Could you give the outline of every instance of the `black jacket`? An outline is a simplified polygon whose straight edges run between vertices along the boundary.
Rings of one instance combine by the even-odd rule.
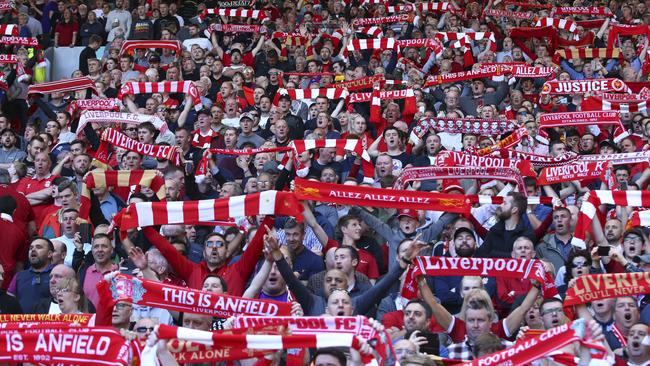
[[[478,249],[476,253],[476,257],[491,258],[511,258],[511,253],[513,248],[513,244],[516,239],[521,236],[527,236],[533,240],[534,236],[533,232],[525,228],[523,221],[521,218],[514,230],[508,232],[505,228],[505,222],[502,220],[498,222],[490,229],[484,242]]]

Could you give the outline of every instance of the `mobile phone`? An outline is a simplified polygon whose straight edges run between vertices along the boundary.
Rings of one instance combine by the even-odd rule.
[[[185,163],[185,169],[186,175],[191,175],[193,174],[194,166],[192,162],[189,162]]]
[[[439,345],[439,338],[437,334],[430,332],[423,332],[419,335],[427,339],[427,343],[420,346],[420,350],[422,353],[434,355],[439,355],[440,350]]]
[[[79,230],[81,238],[81,243],[85,244],[87,243],[91,243],[91,225],[88,223],[81,223],[79,226]]]
[[[624,181],[619,184],[619,190],[626,190],[628,189],[628,185],[627,182]]]
[[[609,254],[611,247],[609,246],[598,246],[597,252],[599,256],[609,256]]]

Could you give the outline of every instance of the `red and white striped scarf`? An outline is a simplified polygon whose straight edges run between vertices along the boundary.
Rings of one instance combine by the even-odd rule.
[[[124,42],[120,50],[120,55],[128,54],[137,49],[168,49],[174,51],[176,55],[180,55],[181,49],[181,45],[180,41],[176,40],[128,40]]]
[[[75,100],[71,101],[66,110],[69,114],[74,115],[78,111],[93,110],[116,111],[120,111],[122,104],[120,100],[116,98],[100,98],[98,99],[89,99]]]
[[[261,20],[268,18],[267,12],[263,10],[239,9],[215,8],[209,8],[211,9],[206,9],[197,17],[202,21],[209,16],[216,16],[214,15],[229,17],[236,17],[249,18]]]
[[[447,2],[429,2],[425,3],[416,3],[415,6],[419,11],[424,12],[438,12],[440,13],[454,10],[452,4]],[[408,5],[386,6],[387,13],[415,12],[413,5]]]
[[[265,148],[245,149],[216,149],[216,148],[208,150],[213,156],[221,154],[226,155],[254,155],[260,153],[271,153],[291,151],[293,149],[288,146],[286,147]],[[209,172],[209,159],[204,155],[197,166],[196,171],[196,180],[202,181]]]
[[[238,33],[259,33],[266,34],[266,27],[257,25],[241,24],[212,24],[205,30],[205,34],[209,37],[213,32]]]
[[[322,96],[326,97],[331,100],[341,99],[345,99],[349,96],[349,92],[347,90],[338,88],[330,88],[308,89],[286,89],[282,88],[278,90],[274,99],[274,104],[277,104],[281,95],[287,95],[293,100],[315,99],[318,97]]]
[[[514,121],[498,119],[459,118],[422,118],[413,129],[410,136],[412,142],[419,143],[420,139],[431,130],[436,132],[459,133],[468,133],[480,135],[498,136],[514,130],[518,127]]]
[[[412,14],[401,14],[399,15],[389,16],[385,17],[373,18],[359,18],[352,20],[352,25],[356,27],[383,24],[388,24],[400,22],[410,22],[414,19]]]
[[[188,94],[192,97],[195,110],[201,110],[203,107],[197,87],[190,81],[165,81],[163,82],[127,82],[122,85],[118,94],[118,99],[122,100],[125,95],[129,95],[153,93],[183,93]]]
[[[0,11],[14,11],[15,9],[15,4],[12,2],[3,2],[1,3],[0,4]]]
[[[16,38],[19,34],[19,26],[15,24],[2,24],[4,25],[0,25],[0,35],[11,36],[16,36]]]
[[[581,104],[583,110],[592,110],[615,111],[634,113],[647,113],[648,100],[624,101],[619,101],[605,100],[603,96],[593,95],[586,98],[584,98]]]
[[[28,95],[37,93],[42,94],[49,94],[55,92],[70,92],[88,89],[91,89],[96,95],[97,92],[94,81],[87,76],[70,79],[66,79],[32,85],[29,86],[28,91]]]
[[[579,159],[583,161],[607,161],[612,163],[612,165],[624,165],[641,163],[650,161],[650,151],[642,151],[640,152],[624,153],[604,154],[582,155]]]
[[[193,201],[157,202],[145,202],[132,204],[121,212],[121,216],[116,216],[115,223],[122,231],[134,228],[170,224],[182,224],[191,225],[237,217],[265,215],[292,216],[299,220],[303,219],[301,206],[292,192],[281,192],[270,190],[263,192],[217,199]]]
[[[125,188],[145,186],[150,188],[154,191],[157,198],[161,201],[166,200],[166,191],[164,179],[158,175],[156,170],[140,170],[124,171],[126,170],[111,171],[93,170],[84,177],[82,185],[79,213],[79,217],[85,219],[89,219],[90,207],[91,203],[90,198],[90,191],[95,188],[99,188],[103,187],[110,188]]]
[[[356,91],[365,89],[369,89],[373,88],[374,84],[377,83],[381,86],[386,82],[384,75],[376,75],[370,76],[340,82],[332,85],[333,87],[345,89],[349,91]]]
[[[299,155],[308,150],[324,148],[335,148],[338,150],[344,150],[355,153],[361,159],[364,177],[364,183],[374,183],[374,167],[369,154],[363,147],[362,140],[350,139],[322,139],[318,140],[294,140],[288,146],[293,148],[295,152],[293,155],[296,174],[301,177],[305,177],[310,169],[301,165],[297,159]],[[285,167],[289,158],[288,154],[284,157],[280,166]]]
[[[509,11],[505,10],[497,9],[485,9],[483,14],[487,16],[496,17],[504,17],[514,19],[524,19],[526,20],[533,19],[534,15],[532,12]]]
[[[588,193],[587,199],[583,200],[576,225],[574,236],[571,243],[578,244],[585,248],[586,233],[591,230],[592,221],[598,210],[599,206],[604,204],[635,207],[650,207],[650,191],[622,191],[600,190],[595,190]],[[601,225],[605,224],[601,222]]]
[[[558,127],[577,126],[606,125],[614,125],[617,127],[615,133],[614,141],[618,142],[629,135],[622,124],[617,111],[600,111],[567,112],[551,113],[547,113],[540,116],[539,124],[538,139],[548,141],[548,133],[545,129]]]
[[[357,51],[371,49],[378,49],[382,50],[391,49],[395,49],[397,44],[395,38],[378,38],[376,39],[354,39],[349,42],[347,46],[347,51]]]
[[[405,189],[407,183],[417,181],[444,179],[455,179],[459,178],[468,179],[494,179],[503,180],[516,183],[522,191],[525,188],[522,176],[511,168],[464,167],[446,167],[430,166],[428,167],[417,167],[404,169],[400,175],[395,181],[393,187],[395,189]]]
[[[502,149],[508,149],[513,147],[519,144],[523,138],[528,135],[527,131],[525,127],[521,127],[516,129],[510,134],[506,137],[500,140],[493,145],[488,147],[476,150],[474,153],[478,155],[488,155]]]
[[[157,338],[163,340],[176,339],[209,346],[216,349],[229,348],[258,350],[306,348],[348,347],[359,349],[360,345],[358,340],[353,334],[345,333],[306,334],[294,335],[238,334],[225,334],[218,332],[201,331],[188,328],[170,326],[162,324],[156,330]],[[156,354],[155,347],[147,346],[142,354],[141,366],[156,366]],[[368,366],[374,366],[378,364],[374,357],[362,354],[362,362]]]
[[[0,64],[16,64],[18,61],[18,59],[16,55],[14,54],[0,54]]]
[[[555,51],[553,58],[553,63],[559,66],[561,59],[579,59],[594,58],[617,59],[622,62],[623,60],[623,54],[620,48],[571,48],[559,49]]]
[[[411,98],[415,99],[414,89],[404,89],[402,90],[381,90],[379,96],[382,100],[393,99],[407,99]],[[372,99],[372,92],[365,92],[361,93],[353,93],[349,95],[348,103],[357,103],[370,102]],[[415,102],[415,100],[412,101]]]
[[[572,20],[566,19],[560,19],[547,17],[539,19],[536,23],[534,27],[543,27],[550,26],[559,29],[565,30],[572,33],[576,32],[577,28],[576,24]]]
[[[33,37],[22,37],[8,36],[4,36],[0,38],[0,44],[15,45],[25,46],[30,47],[38,47],[39,45],[37,38]]]
[[[542,88],[541,94],[544,95],[548,94],[552,95],[575,94],[595,93],[612,91],[630,93],[632,92],[625,83],[619,79],[610,78],[608,79],[596,79],[574,80],[559,81],[557,80],[545,82]]]
[[[522,176],[536,178],[537,174],[533,171],[531,162],[527,160],[510,159],[490,156],[479,156],[462,152],[450,151],[442,151],[435,157],[435,165],[438,166],[450,167],[459,166],[477,166],[491,168],[506,168],[517,169]]]
[[[555,15],[589,15],[610,17],[614,15],[608,7],[599,7],[590,6],[586,7],[557,7],[553,9],[552,14]]]
[[[626,229],[639,226],[650,226],[650,210],[634,210],[630,216],[626,225]]]
[[[542,4],[526,2],[514,0],[504,0],[504,4],[507,5],[511,5],[517,7],[525,8],[538,9],[551,9],[555,6],[552,4]]]
[[[364,27],[360,27],[356,29],[356,33],[360,33],[368,35],[374,38],[380,38],[384,37],[381,27],[377,26],[366,26]]]
[[[123,124],[139,125],[146,122],[152,123],[161,133],[165,133],[168,129],[167,124],[158,117],[154,115],[134,114],[131,113],[115,112],[107,110],[103,111],[94,111],[86,110],[81,114],[76,134],[79,135],[83,130],[86,124],[90,123],[94,123],[116,125]],[[110,103],[104,103],[106,107],[110,106]]]
[[[540,186],[549,185],[577,180],[587,183],[588,182],[599,179],[604,181],[608,180],[606,176],[610,170],[606,161],[594,161],[592,162],[579,160],[562,166],[546,167],[542,169],[536,183]]]

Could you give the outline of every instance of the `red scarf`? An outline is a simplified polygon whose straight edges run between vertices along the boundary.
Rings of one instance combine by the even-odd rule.
[[[33,37],[21,37],[7,36],[3,36],[0,40],[0,44],[15,45],[30,47],[37,47],[39,46],[37,38]]]
[[[121,103],[118,99],[114,98],[102,98],[100,99],[91,99],[73,100],[68,106],[66,110],[69,113],[74,116],[77,111],[93,110],[112,111],[119,111],[121,107]],[[79,131],[83,130],[83,127],[81,127],[76,130]]]
[[[505,66],[497,64],[493,64],[485,67],[481,66],[478,70],[466,71],[437,75],[428,77],[424,87],[429,87],[447,83],[451,83],[459,81],[471,80],[475,79],[490,78],[494,76],[501,76],[508,73],[513,69],[509,66]]]
[[[209,149],[208,151],[213,155],[221,154],[228,155],[254,155],[260,153],[271,153],[291,151],[293,149],[290,147],[278,147],[274,148],[265,148],[243,149]],[[196,176],[204,176],[208,174],[209,170],[209,159],[204,155],[200,161],[197,167],[196,172]]]
[[[552,4],[540,4],[527,2],[523,2],[514,0],[504,0],[504,4],[523,8],[538,9],[550,9],[554,8]]]
[[[18,59],[16,55],[14,54],[0,54],[0,64],[16,64],[18,61]]]
[[[511,181],[516,183],[521,190],[525,188],[523,181],[522,176],[516,173],[513,169],[507,168],[468,167],[440,167],[428,166],[430,167],[407,168],[403,170],[401,175],[394,181],[393,189],[405,189],[406,182],[417,181],[443,179],[456,179],[461,177],[464,179],[495,179]]]
[[[497,136],[514,130],[518,127],[515,122],[501,119],[456,118],[424,118],[419,121],[412,131],[410,137],[412,142],[419,143],[420,139],[431,130],[436,132],[459,133],[463,134],[468,133],[479,135]]]
[[[200,225],[204,222],[209,222],[217,220],[227,220],[233,217],[264,215],[293,216],[298,220],[302,220],[302,208],[293,192],[281,192],[271,190],[263,192],[217,199],[192,201],[158,202],[143,202],[130,205],[115,216],[114,223],[123,231],[134,228],[170,224]]]
[[[38,331],[31,329],[6,329],[0,330],[0,335],[5,345],[0,351],[0,358],[3,362],[16,363],[22,362],[40,364],[44,361],[48,364],[75,365],[95,365],[99,364],[112,365],[129,365],[129,345],[116,329],[104,327],[50,327],[46,325]]]
[[[108,144],[123,148],[130,151],[134,151],[142,155],[152,156],[157,159],[165,159],[169,160],[176,165],[180,165],[181,162],[178,147],[174,146],[169,146],[145,144],[130,138],[118,131],[108,127],[102,134],[100,147],[99,147],[95,158],[103,163],[108,164]]]
[[[615,46],[617,40],[620,35],[627,36],[646,35],[646,37],[650,37],[650,28],[646,25],[629,25],[620,24],[616,25],[611,25],[608,38],[608,43],[607,47],[611,49]]]
[[[11,36],[16,36],[16,38],[19,34],[19,26],[15,24],[2,24],[4,25],[0,25],[0,35]]]
[[[166,309],[174,311],[208,315],[225,318],[239,314],[270,316],[285,316],[291,314],[291,303],[266,300],[252,299],[222,294],[217,294],[148,280],[144,280],[121,274],[111,279],[110,283],[103,280],[96,285],[100,296],[109,299],[114,303],[118,301],[126,301],[135,304]]]
[[[572,33],[575,33],[577,28],[576,24],[572,21],[567,19],[560,19],[547,17],[545,18],[539,19],[535,25],[537,27],[545,27],[550,26],[559,29],[565,30]]]
[[[544,139],[548,141],[548,133],[544,130],[548,128],[574,126],[607,125],[616,125],[617,131],[615,141],[620,141],[627,135],[616,111],[587,111],[583,112],[572,112],[548,113],[540,115],[538,139]]]
[[[239,24],[212,24],[205,30],[209,36],[212,32],[237,33],[259,33],[263,34],[266,33],[266,27],[257,25]]]
[[[555,15],[589,15],[610,17],[614,15],[608,7],[597,7],[591,6],[589,7],[558,7],[554,8],[552,14]]]
[[[295,184],[295,194],[298,199],[332,203],[343,205],[349,205],[403,209],[424,210],[430,210],[468,214],[470,206],[465,204],[465,196],[432,192],[387,189],[316,182],[296,177]]]
[[[369,89],[373,88],[374,84],[378,83],[382,85],[386,82],[384,75],[374,75],[376,76],[371,76],[359,78],[334,84],[333,87],[338,88],[345,89],[349,91],[356,91],[365,89]]]
[[[567,289],[566,296],[564,302],[564,307],[588,303],[593,301],[624,296],[629,296],[650,293],[650,272],[634,272],[632,273],[587,274],[576,278],[575,286]]]
[[[331,100],[342,99],[347,98],[349,94],[347,90],[336,88],[303,89],[284,89],[282,88],[277,91],[273,102],[276,106],[278,102],[281,95],[288,95],[292,100],[296,100],[315,99],[320,96],[324,96]]]
[[[626,102],[620,101],[605,100],[602,96],[594,95],[583,99],[581,104],[582,110],[589,110],[620,111],[632,113],[647,113],[647,104],[648,100],[624,101]],[[631,96],[635,98],[635,95]]]
[[[579,342],[586,347],[603,352],[604,348],[597,343],[591,342],[588,337],[587,325],[585,319],[578,319],[578,320],[550,329],[532,338],[528,337],[515,343],[512,347],[473,360],[465,365],[480,366],[515,365],[527,365],[536,360],[542,358],[559,349],[574,342]],[[571,355],[571,362],[573,358]]]
[[[572,152],[568,152],[559,157],[553,157],[518,151],[507,149],[502,149],[498,151],[498,156],[504,158],[528,160],[536,167],[540,167],[561,166],[578,160],[579,156],[578,154]]]
[[[445,12],[449,11],[453,12],[453,8],[451,3],[445,2],[435,2],[433,3],[429,2],[427,3],[416,3],[415,6],[419,11],[424,12]],[[386,9],[388,13],[414,12],[415,10],[413,5],[409,4],[408,5],[386,6]]]
[[[250,18],[259,20],[263,20],[269,17],[266,10],[237,9],[215,8],[210,8],[204,10],[198,17],[201,22],[209,16],[216,16],[233,17]]]
[[[413,14],[401,14],[397,15],[377,18],[357,18],[352,21],[352,25],[356,27],[363,26],[383,24],[386,24],[402,22],[410,23],[413,19]]]
[[[526,160],[510,159],[505,159],[497,157],[485,156],[481,156],[459,152],[451,151],[441,151],[436,157],[436,166],[471,166],[493,168],[505,168],[518,169],[521,175],[527,177],[537,177],[536,173],[533,171],[531,162]]]
[[[565,48],[556,50],[553,57],[553,63],[559,65],[562,59],[571,59],[602,58],[608,59],[617,58],[622,64],[623,60],[623,54],[619,48]]]
[[[485,9],[483,14],[486,16],[497,17],[504,17],[514,19],[524,19],[526,20],[533,19],[534,15],[532,12],[526,12],[512,11],[497,9]]]
[[[482,276],[502,278],[527,279],[534,279],[543,285],[543,294],[545,299],[557,295],[557,291],[552,276],[545,271],[541,260],[531,259],[497,258],[473,258],[421,256],[415,258],[406,278],[415,278],[419,275],[438,276]],[[415,297],[414,291],[417,287],[413,282],[407,286],[406,281],[401,295],[409,299]],[[404,296],[405,294],[413,297]]]
[[[203,108],[198,90],[192,81],[164,81],[162,82],[127,82],[122,85],[118,94],[118,99],[123,100],[125,95],[130,95],[156,93],[184,93],[190,95],[192,98],[195,110],[199,110]]]
[[[93,314],[0,314],[0,323],[19,323],[23,322],[38,323],[78,323],[82,325],[87,325]]]
[[[614,91],[631,93],[631,91],[624,82],[618,79],[610,78],[608,79],[586,79],[582,80],[554,81],[548,81],[543,85],[541,93],[543,95],[549,94],[552,95],[577,94],[593,93]]]
[[[96,94],[97,94],[94,81],[87,76],[71,79],[67,79],[31,85],[28,88],[28,95],[39,93],[40,94],[49,94],[55,92],[69,92],[81,90],[90,89]]]
[[[512,132],[511,134],[497,142],[495,145],[481,149],[475,151],[475,154],[480,156],[487,155],[499,150],[504,149],[508,149],[515,146],[520,143],[523,137],[527,136],[527,131],[525,127],[520,127]]]
[[[124,54],[129,54],[138,49],[168,49],[174,51],[176,55],[180,55],[182,49],[180,41],[176,40],[128,40],[124,42],[120,50],[120,56]]]
[[[347,51],[351,52],[354,51],[358,51],[370,49],[386,50],[389,49],[391,50],[396,48],[397,44],[396,39],[392,38],[378,38],[374,39],[351,39],[347,46]]]
[[[87,220],[89,217],[91,203],[90,198],[90,191],[95,188],[101,187],[112,188],[127,188],[135,186],[144,186],[149,187],[155,192],[156,196],[160,201],[164,201],[166,197],[166,189],[164,179],[158,175],[156,170],[141,170],[127,171],[123,170],[113,171],[106,171],[94,170],[85,176],[82,185],[79,212],[79,217]]]
[[[587,182],[598,179],[606,180],[605,174],[609,169],[606,161],[597,161],[593,162],[581,161],[577,161],[566,165],[550,167],[547,167],[541,170],[540,175],[536,183],[541,186],[554,184],[562,182],[567,182],[577,180]]]

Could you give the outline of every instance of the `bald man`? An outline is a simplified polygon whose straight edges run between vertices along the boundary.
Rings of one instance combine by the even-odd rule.
[[[63,264],[58,264],[51,270],[49,284],[50,294],[49,298],[43,298],[38,301],[34,308],[34,312],[40,314],[60,314],[61,312],[57,300],[57,285],[60,280],[73,278],[75,277],[75,273],[73,269]]]

